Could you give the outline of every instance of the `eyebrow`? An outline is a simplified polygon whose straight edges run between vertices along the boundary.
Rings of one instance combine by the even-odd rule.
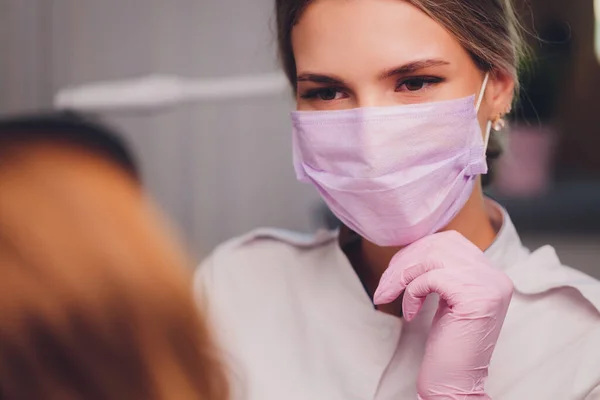
[[[420,70],[432,67],[449,65],[450,63],[444,60],[440,59],[428,59],[424,60],[420,60],[411,62],[403,65],[399,67],[384,71],[380,76],[380,79],[385,79],[397,75],[404,75],[414,73]]]
[[[344,80],[337,78],[321,74],[310,73],[306,73],[297,76],[297,82],[307,82],[305,81],[323,84],[328,84],[332,85],[345,86]]]
[[[404,75],[414,73],[420,70],[432,67],[450,65],[450,63],[441,59],[426,59],[424,60],[419,60],[408,63],[401,66],[384,71],[380,75],[381,80],[397,75]],[[297,76],[297,82],[310,82],[333,85],[344,86],[346,85],[342,79],[327,75],[314,73],[304,73]]]

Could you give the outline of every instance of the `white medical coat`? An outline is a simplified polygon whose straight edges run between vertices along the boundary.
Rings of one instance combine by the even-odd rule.
[[[375,310],[360,281],[337,243],[335,233],[323,232],[309,238],[281,230],[261,229],[221,245],[199,269],[195,278],[195,288],[206,305],[231,372],[235,400],[389,400],[416,399],[416,382],[431,321],[438,301],[430,296],[420,316],[410,323]],[[561,264],[552,247],[546,246],[532,253],[524,248],[508,215],[504,212],[500,230],[494,243],[485,253],[496,267],[504,270],[514,280],[515,292],[491,364],[485,390],[494,400],[600,400],[600,283],[591,277]]]

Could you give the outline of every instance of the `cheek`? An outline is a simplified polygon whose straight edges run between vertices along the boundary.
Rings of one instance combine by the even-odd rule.
[[[492,119],[489,117],[490,113],[490,107],[485,104],[482,104],[478,114],[478,118],[482,136],[485,141],[485,136],[487,132],[488,123]]]

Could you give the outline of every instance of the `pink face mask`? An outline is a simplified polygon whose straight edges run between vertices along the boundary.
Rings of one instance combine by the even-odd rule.
[[[449,101],[402,106],[363,108],[335,111],[297,111],[292,113],[294,158],[296,173],[299,180],[313,183],[331,210],[344,224],[368,240],[380,246],[403,246],[443,229],[462,209],[472,192],[477,175],[487,173],[485,151],[491,124],[488,123],[484,144],[477,115],[488,80],[487,74],[476,106],[474,96]]]

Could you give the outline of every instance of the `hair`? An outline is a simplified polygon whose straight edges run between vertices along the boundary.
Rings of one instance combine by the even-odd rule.
[[[499,72],[512,76],[518,89],[518,69],[524,48],[520,25],[511,0],[403,0],[415,6],[441,25],[455,37],[467,51],[480,69],[493,75]],[[275,0],[279,56],[288,79],[296,92],[297,74],[292,44],[292,29],[299,21],[303,13],[314,0]],[[502,143],[496,135],[491,135],[487,152],[488,165],[502,155]],[[492,177],[490,172],[482,178],[485,186]]]
[[[79,120],[63,130],[46,129],[60,123],[67,127],[70,121],[54,116],[50,125],[40,124],[45,115],[0,123],[0,309],[0,400],[38,399],[61,400],[66,399],[225,400],[229,397],[226,376],[208,326],[192,295],[187,259],[163,226],[159,215],[145,198],[131,170],[131,157],[104,127]],[[64,132],[80,132],[76,140],[65,141]],[[113,144],[99,147],[100,142]]]
[[[113,129],[89,116],[70,111],[64,111],[41,114],[26,114],[0,120],[0,140],[5,140],[13,142],[34,142],[42,140],[57,142],[67,142],[85,147],[112,161],[135,179],[139,180],[139,173],[136,162],[127,145]]]

